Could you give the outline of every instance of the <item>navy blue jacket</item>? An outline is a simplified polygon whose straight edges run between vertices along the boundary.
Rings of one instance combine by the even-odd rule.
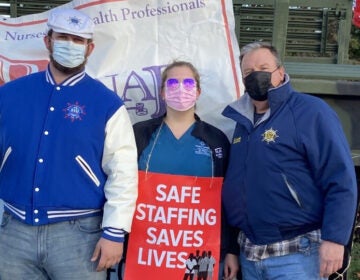
[[[334,111],[321,99],[306,94],[295,92],[291,86],[287,75],[286,82],[279,87],[270,90],[268,99],[270,108],[259,123],[253,124],[254,107],[249,96],[247,94],[224,109],[223,115],[232,119],[236,122],[231,148],[229,165],[223,187],[223,204],[230,224],[241,229],[254,244],[268,244],[292,238],[315,229],[321,229],[322,239],[345,245],[349,241],[356,210],[357,189],[353,163],[347,141],[338,118]]]

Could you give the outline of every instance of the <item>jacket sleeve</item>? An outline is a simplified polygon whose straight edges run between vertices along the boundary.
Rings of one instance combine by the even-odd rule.
[[[345,245],[348,243],[352,231],[354,218],[356,213],[357,190],[354,164],[351,157],[351,152],[340,122],[334,111],[324,103],[320,102],[316,105],[318,109],[317,113],[311,116],[312,120],[305,120],[308,123],[304,125],[307,129],[304,135],[306,150],[307,159],[313,174],[316,184],[320,187],[323,194],[323,216],[321,232],[322,239]],[[315,125],[307,125],[312,122]]]
[[[106,125],[106,132],[102,164],[103,169],[108,177],[104,187],[106,201],[104,206],[103,227],[103,237],[111,240],[124,242],[124,232],[130,232],[138,191],[138,177],[137,152],[133,130],[125,105],[122,105],[109,120]]]
[[[231,226],[228,223],[225,215],[223,210],[221,214],[222,215],[221,224],[221,248],[220,257],[223,261],[227,253],[228,254],[239,255],[240,251],[239,245],[237,240],[239,232],[239,229]]]

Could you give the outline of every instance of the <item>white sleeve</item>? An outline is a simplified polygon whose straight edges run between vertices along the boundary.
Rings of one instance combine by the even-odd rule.
[[[104,228],[108,227],[120,229],[130,232],[138,192],[138,175],[137,152],[134,134],[131,122],[125,106],[121,106],[109,120],[106,125],[105,132],[106,134],[103,153],[102,166],[104,171],[108,177],[104,188],[106,200],[104,207],[104,213],[102,227]]]

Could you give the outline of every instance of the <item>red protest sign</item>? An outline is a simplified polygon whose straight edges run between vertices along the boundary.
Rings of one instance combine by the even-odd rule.
[[[139,194],[130,235],[125,268],[125,280],[142,279],[152,279],[156,276],[166,275],[166,279],[183,279],[185,273],[194,274],[198,268],[194,260],[198,261],[197,254],[201,255],[206,251],[206,260],[214,276],[218,274],[218,265],[220,253],[221,198],[221,192],[222,178],[214,178],[172,175],[139,171]]]

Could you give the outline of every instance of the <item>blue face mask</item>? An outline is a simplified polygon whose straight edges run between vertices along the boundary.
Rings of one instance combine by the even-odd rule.
[[[85,54],[87,45],[83,44],[77,44],[70,41],[58,40],[54,40],[53,50],[53,54],[52,55],[55,61],[64,67],[73,68],[77,67],[85,61]]]

